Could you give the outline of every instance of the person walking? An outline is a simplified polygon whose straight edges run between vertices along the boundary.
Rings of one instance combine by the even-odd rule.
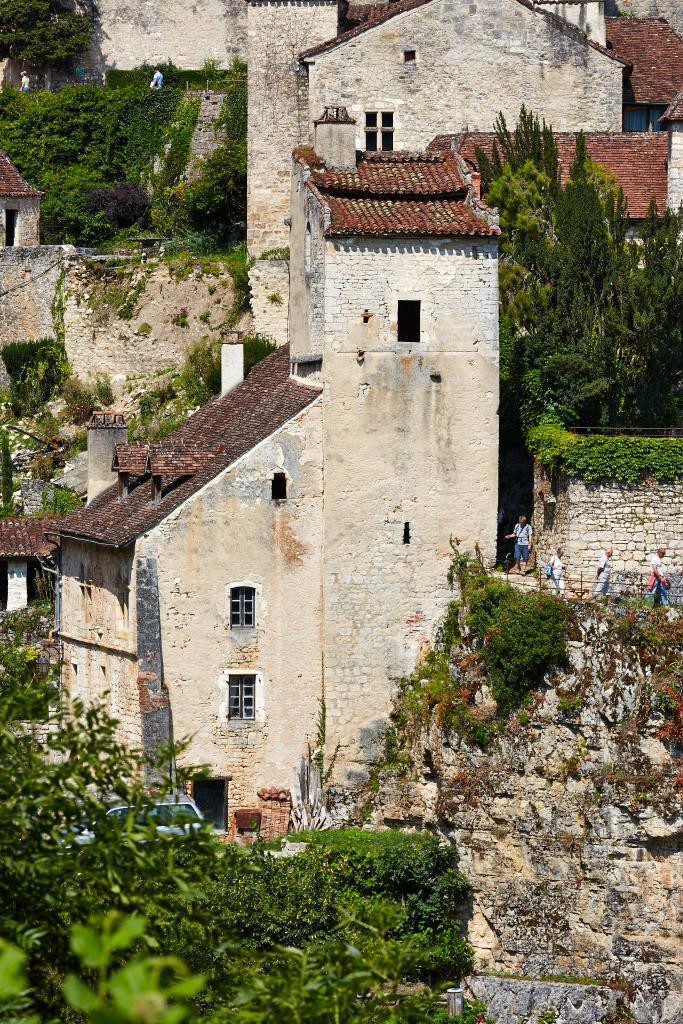
[[[555,594],[564,599],[565,595],[564,564],[562,560],[564,552],[562,548],[558,547],[555,554],[550,559],[547,567],[550,580]]]
[[[30,79],[26,72],[24,71],[21,78],[21,91],[24,93],[30,93]]]
[[[163,86],[164,77],[161,71],[157,67],[150,82],[150,89],[155,90],[161,90]]]
[[[524,562],[524,571],[526,571],[533,546],[533,531],[525,516],[521,515],[511,534],[506,535],[506,539],[514,539],[515,543],[514,552],[514,561],[512,569],[517,568],[518,575],[521,571],[521,563]]]
[[[607,546],[604,550],[597,567],[597,581],[593,593],[594,597],[607,597],[609,594],[611,571],[612,566],[611,561],[613,553],[613,547]]]
[[[651,573],[648,583],[648,591],[653,605],[660,605],[666,607],[668,604],[668,591],[670,587],[670,583],[666,577],[664,571],[663,559],[666,555],[666,549],[660,546],[651,560]]]

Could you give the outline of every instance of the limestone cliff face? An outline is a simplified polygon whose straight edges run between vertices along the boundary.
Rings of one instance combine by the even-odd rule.
[[[412,824],[434,828],[456,841],[474,890],[467,929],[483,970],[514,972],[535,977],[551,975],[587,976],[624,983],[637,1022],[667,1024],[683,1021],[683,762],[676,757],[683,752],[670,742],[672,706],[658,692],[668,676],[661,648],[678,643],[678,621],[647,626],[649,641],[645,646],[637,615],[615,617],[578,605],[576,633],[570,643],[570,667],[552,678],[533,696],[531,708],[510,718],[503,734],[485,751],[465,744],[458,736],[445,734],[435,722],[417,727],[408,740],[415,771],[383,773],[373,803],[375,824]],[[490,701],[476,658],[464,642],[451,664],[451,671],[477,693],[476,700],[483,712]]]

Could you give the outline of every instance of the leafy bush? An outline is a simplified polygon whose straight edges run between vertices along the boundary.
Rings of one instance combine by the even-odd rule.
[[[14,514],[13,490],[14,490],[13,479],[13,467],[8,434],[6,430],[3,430],[0,435],[0,468],[1,482],[2,510],[0,514],[4,516],[10,516]]]
[[[191,405],[202,405],[220,392],[221,386],[221,358],[220,343],[215,341],[201,341],[193,346],[187,353],[180,377],[180,382],[185,391],[188,400]]]
[[[92,15],[71,10],[58,0],[3,0],[0,27],[0,59],[12,58],[25,61],[35,65],[57,65],[69,62],[88,48],[93,25]]]
[[[51,494],[48,490],[44,490],[42,498],[42,513],[59,516],[64,516],[77,509],[82,506],[81,500],[76,492],[68,488],[60,487],[55,487]]]
[[[63,349],[54,339],[45,338],[35,341],[11,343],[3,347],[1,355],[10,379],[10,391],[13,410],[17,416],[37,412],[54,394],[61,385],[68,371],[68,363]]]
[[[519,705],[530,690],[541,682],[546,672],[553,666],[563,664],[567,657],[567,627],[570,614],[565,604],[548,595],[522,592],[508,584],[494,580],[486,580],[468,588],[466,595],[468,610],[466,621],[474,636],[481,645],[481,656],[487,670],[493,696],[502,714]]]
[[[87,207],[89,212],[95,215],[102,214],[107,218],[113,232],[129,227],[142,222],[150,207],[151,201],[146,191],[138,184],[130,182],[124,182],[104,188],[95,189],[91,191],[87,199]]]
[[[114,401],[114,394],[109,380],[105,377],[98,378],[95,383],[90,387],[76,377],[69,377],[64,384],[62,394],[67,410],[72,421],[77,424],[84,424],[92,415],[96,409],[110,408]]]
[[[528,435],[529,448],[538,460],[553,470],[560,470],[570,476],[590,481],[612,479],[633,484],[648,476],[658,480],[675,480],[683,478],[683,439],[661,437],[586,435],[574,434],[557,426],[545,425],[533,428]]]
[[[266,336],[265,335],[245,335],[242,340],[244,347],[244,375],[246,377],[256,364],[274,352],[277,346],[275,342]]]

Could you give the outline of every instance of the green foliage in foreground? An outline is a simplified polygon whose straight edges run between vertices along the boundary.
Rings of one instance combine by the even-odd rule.
[[[677,480],[683,478],[683,439],[634,436],[577,435],[556,426],[544,425],[532,429],[528,436],[528,446],[537,459],[550,468],[587,481],[611,479],[630,484],[636,483],[647,477],[659,480]]]
[[[149,798],[143,786],[140,760],[116,743],[115,724],[101,708],[74,707],[53,722],[42,747],[27,719],[37,699],[47,700],[47,691],[33,676],[30,653],[6,649],[0,663],[0,756],[3,766],[0,787],[0,1019],[24,1024],[55,1021],[117,1024],[208,1020],[214,1024],[258,1022],[426,1022],[434,1020],[434,998],[409,983],[421,978],[450,978],[472,968],[472,951],[457,933],[457,910],[469,887],[457,867],[456,851],[427,836],[372,836],[362,833],[314,837],[309,851],[293,858],[275,859],[259,846],[246,850],[217,843],[207,828],[173,840],[160,840],[142,815]],[[106,808],[113,799],[134,808],[123,827],[106,818]],[[73,843],[73,829],[84,822],[95,824],[96,840],[88,846]],[[172,752],[159,752],[161,766]]]
[[[68,62],[85,51],[89,45],[93,22],[92,14],[71,10],[59,0],[3,0],[0,24],[0,60],[8,58],[25,61],[35,65],[58,65]]]

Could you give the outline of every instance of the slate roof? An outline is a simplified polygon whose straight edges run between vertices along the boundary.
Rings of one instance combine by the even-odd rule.
[[[666,208],[668,140],[667,132],[649,133],[585,133],[587,150],[591,159],[613,172],[627,202],[629,216],[636,220],[646,216],[650,201],[654,197],[661,212]],[[492,152],[495,135],[492,131],[438,136],[430,143],[429,152],[437,152],[451,148],[476,166],[476,147],[482,148],[486,152]],[[563,183],[566,182],[575,153],[576,136],[572,133],[556,133],[554,137],[558,148]]]
[[[327,52],[400,14],[405,13],[428,4],[434,0],[391,0],[384,4],[371,4],[369,14],[359,23],[323,43],[310,48],[300,55],[300,59],[305,61]],[[533,13],[547,19],[565,35],[570,36],[610,58],[624,64],[629,63],[612,51],[589,39],[584,33],[561,17],[552,12],[535,6],[532,0],[512,0]],[[346,18],[349,22],[362,16],[356,5],[350,5]]]
[[[468,236],[493,236],[499,233],[497,226],[480,211],[468,202],[468,187],[463,174],[461,161],[449,152],[422,154],[395,151],[378,154],[370,153],[362,154],[354,170],[312,169],[306,184],[317,196],[330,217],[325,232],[328,236],[412,237],[437,236],[459,237]],[[294,156],[307,166],[305,157],[298,150]]]
[[[607,38],[608,46],[632,66],[624,82],[624,100],[628,103],[653,104],[670,104],[683,86],[683,39],[664,18],[647,18],[641,19],[621,17],[606,19]]]
[[[11,198],[32,198],[41,196],[42,193],[28,184],[21,176],[16,168],[10,160],[6,153],[0,150],[0,196]]]
[[[56,542],[45,537],[45,532],[56,533],[62,520],[55,517],[34,518],[30,517],[0,518],[0,558],[49,557],[57,548]]]
[[[123,500],[118,500],[118,485],[108,488],[86,507],[71,514],[62,521],[59,534],[119,547],[132,543],[136,538],[159,524],[175,509],[225,469],[314,401],[320,393],[319,389],[298,382],[290,377],[289,347],[283,346],[256,366],[242,383],[229,393],[206,404],[174,431],[165,441],[151,447],[149,459],[162,470],[162,494],[158,503],[151,505],[152,489],[148,472],[129,481],[129,495]]]

